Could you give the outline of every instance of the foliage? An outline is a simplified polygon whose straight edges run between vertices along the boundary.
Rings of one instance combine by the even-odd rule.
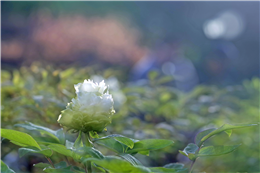
[[[171,86],[171,78],[167,76],[162,77],[153,71],[144,82],[129,83],[121,69],[108,69],[104,71],[100,71],[98,66],[88,67],[80,69],[72,68],[63,70],[59,69],[54,70],[51,66],[44,67],[34,63],[30,68],[23,67],[18,71],[9,72],[2,70],[2,86],[1,95],[2,106],[1,117],[3,130],[1,135],[20,147],[19,151],[20,157],[29,153],[40,154],[52,159],[58,169],[54,170],[51,164],[44,163],[36,164],[35,170],[44,169],[45,172],[71,172],[85,172],[84,166],[91,162],[92,171],[101,172],[107,166],[106,170],[117,168],[111,165],[125,165],[125,171],[142,172],[174,172],[173,170],[189,169],[191,163],[196,159],[196,163],[193,167],[193,171],[221,172],[230,170],[234,171],[251,172],[259,172],[259,143],[258,126],[241,130],[230,129],[230,124],[259,122],[259,86],[260,82],[258,78],[246,81],[241,85],[224,88],[218,88],[214,86],[199,86],[189,93],[180,92]],[[73,85],[82,81],[87,78],[100,79],[102,75],[106,83],[110,83],[110,92],[114,99],[116,113],[113,117],[112,124],[107,127],[107,131],[99,134],[92,132],[88,133],[94,146],[88,146],[88,134],[83,133],[77,140],[76,134],[61,128],[57,122],[58,115],[75,95],[73,89]],[[19,130],[19,135],[24,132],[37,142],[32,146],[22,141],[16,141],[7,136],[5,132],[10,130],[14,135]],[[15,147],[4,139],[2,143],[3,150],[2,159],[8,154],[10,148]],[[69,163],[64,163],[64,155],[68,158]],[[228,155],[216,157],[203,157],[206,156],[216,156],[222,154]],[[211,137],[217,133],[216,137]],[[174,162],[183,162],[181,164]]]

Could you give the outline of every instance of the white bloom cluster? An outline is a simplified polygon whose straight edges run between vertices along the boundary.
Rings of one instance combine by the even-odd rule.
[[[59,123],[71,129],[80,130],[84,132],[95,131],[99,132],[103,130],[111,121],[111,117],[114,113],[113,104],[114,104],[112,96],[108,93],[108,86],[105,85],[104,81],[100,82],[99,84],[94,82],[90,80],[83,80],[85,82],[74,85],[77,94],[77,98],[73,98],[71,103],[69,103],[65,110],[61,114],[58,119]]]

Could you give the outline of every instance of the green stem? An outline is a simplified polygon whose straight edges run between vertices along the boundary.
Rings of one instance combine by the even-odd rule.
[[[194,166],[195,161],[196,160],[192,161],[189,171],[189,173],[192,173],[193,166]]]
[[[46,158],[52,166],[54,169],[55,167],[53,163],[50,158],[46,157]]]
[[[90,136],[88,131],[87,133],[85,133],[86,138],[85,145],[88,147],[93,147],[93,143],[91,141]],[[87,173],[92,173],[91,162],[92,161],[87,161],[86,163]]]

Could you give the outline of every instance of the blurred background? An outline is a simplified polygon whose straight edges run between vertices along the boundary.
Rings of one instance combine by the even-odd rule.
[[[108,133],[122,133],[127,136],[141,139],[146,138],[160,138],[173,139],[176,145],[161,152],[151,154],[151,158],[140,156],[141,162],[148,165],[159,166],[172,162],[190,163],[178,154],[178,150],[183,148],[189,143],[193,141],[195,135],[201,130],[214,126],[218,127],[225,123],[244,123],[259,122],[259,2],[39,2],[15,2],[1,1],[1,121],[2,128],[13,128],[14,124],[29,121],[55,129],[60,128],[56,121],[59,113],[74,96],[73,84],[81,82],[85,79],[90,78],[97,82],[103,79],[110,85],[115,102],[115,108],[117,112],[113,120],[113,124],[108,127]],[[259,172],[259,129],[255,128],[235,132],[229,140],[245,144],[233,154],[219,158],[203,159],[197,163],[195,170],[220,172],[224,170],[248,172]],[[2,159],[17,172],[38,172],[31,165],[45,159],[36,155],[25,160],[19,159],[14,145],[4,140],[2,144]],[[228,138],[224,135],[211,143],[223,144]],[[22,163],[16,165],[17,160]],[[210,165],[214,162],[215,166]]]

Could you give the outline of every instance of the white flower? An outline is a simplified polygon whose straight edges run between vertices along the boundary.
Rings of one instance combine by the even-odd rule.
[[[58,119],[59,123],[71,129],[80,130],[84,132],[95,131],[99,132],[103,130],[111,121],[111,117],[114,113],[113,104],[114,104],[112,96],[108,93],[108,86],[105,85],[104,81],[100,82],[99,84],[94,82],[90,80],[84,80],[84,82],[74,85],[77,94],[77,98],[73,98],[71,103],[69,103],[65,110],[64,109]]]

